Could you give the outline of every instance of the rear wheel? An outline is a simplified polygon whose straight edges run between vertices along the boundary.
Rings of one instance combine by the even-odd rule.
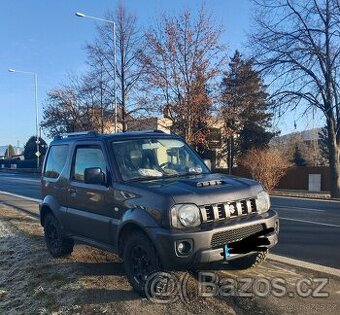
[[[44,223],[44,231],[46,244],[49,251],[52,256],[56,258],[68,255],[72,253],[74,245],[73,239],[65,238],[63,235],[60,223],[52,214],[47,214]]]
[[[247,256],[234,260],[230,262],[231,265],[238,269],[247,269],[258,266],[259,265],[265,260],[268,253],[268,251],[263,251],[265,252],[260,252]]]
[[[129,236],[124,245],[123,253],[124,265],[127,277],[134,290],[138,292],[141,295],[145,297],[146,293],[145,289],[148,277],[155,272],[160,271],[160,266],[158,257],[157,252],[150,240],[142,233],[136,233],[136,234]]]

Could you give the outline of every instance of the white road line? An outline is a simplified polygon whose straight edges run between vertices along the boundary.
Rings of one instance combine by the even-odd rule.
[[[326,210],[310,208],[299,207],[283,206],[276,205],[272,205],[273,208],[276,209],[274,208],[289,209],[287,210],[291,209],[295,210],[310,211],[321,212],[325,212]]]
[[[0,194],[6,195],[14,197],[23,199],[35,202],[38,202],[42,201],[40,199],[36,199],[34,198],[28,197],[21,195],[16,194],[3,191],[0,191]]]
[[[41,181],[37,179],[17,178],[19,177],[0,177],[0,179],[3,179],[16,182],[33,182],[38,183]]]
[[[291,265],[298,267],[300,267],[318,272],[320,272],[335,276],[340,277],[340,269],[325,266],[317,264],[307,262],[290,258],[273,254],[269,254],[268,257],[271,260]]]
[[[294,219],[282,217],[279,217],[280,220],[285,220],[298,222],[311,224],[323,226],[333,227],[340,228],[340,225],[335,224],[325,223],[311,221],[298,219]]]

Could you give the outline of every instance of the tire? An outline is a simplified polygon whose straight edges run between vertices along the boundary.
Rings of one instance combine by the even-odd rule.
[[[71,254],[73,250],[74,245],[74,241],[72,239],[66,238],[63,235],[60,223],[52,214],[47,214],[44,223],[44,227],[45,241],[48,249],[51,255],[56,258],[66,256]]]
[[[160,271],[160,266],[157,252],[150,240],[142,233],[136,233],[130,236],[124,241],[123,256],[125,272],[128,279],[131,285],[135,291],[144,297],[147,295],[146,288],[147,280],[149,276],[155,272]]]
[[[247,269],[255,267],[259,265],[265,260],[268,253],[268,251],[263,251],[265,252],[258,252],[258,253],[247,256],[231,261],[230,264],[234,267],[238,269]]]

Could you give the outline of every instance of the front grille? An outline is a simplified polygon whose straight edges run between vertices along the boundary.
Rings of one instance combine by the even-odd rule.
[[[245,199],[242,200],[231,202],[217,204],[207,205],[200,208],[202,217],[203,223],[218,221],[236,217],[253,213],[257,213],[255,199]]]
[[[227,244],[228,243],[234,242],[245,238],[252,235],[253,234],[260,232],[266,228],[261,224],[256,224],[258,225],[253,225],[239,228],[227,231],[220,232],[213,234],[211,241],[211,247],[214,248],[223,246]]]

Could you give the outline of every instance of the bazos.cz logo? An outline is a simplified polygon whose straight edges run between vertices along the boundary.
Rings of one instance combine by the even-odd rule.
[[[279,277],[270,278],[258,277],[241,277],[243,278],[224,277],[214,272],[200,272],[196,274],[194,278],[188,273],[183,273],[179,276],[178,274],[165,272],[157,272],[148,277],[145,287],[145,293],[148,299],[156,303],[171,303],[175,302],[179,299],[186,303],[188,303],[199,297],[233,296],[244,297],[266,297],[270,296],[279,297],[293,297],[297,296],[301,297],[326,298],[329,296],[329,292],[325,291],[330,279],[325,278],[301,278],[292,283],[288,283],[286,279]]]

